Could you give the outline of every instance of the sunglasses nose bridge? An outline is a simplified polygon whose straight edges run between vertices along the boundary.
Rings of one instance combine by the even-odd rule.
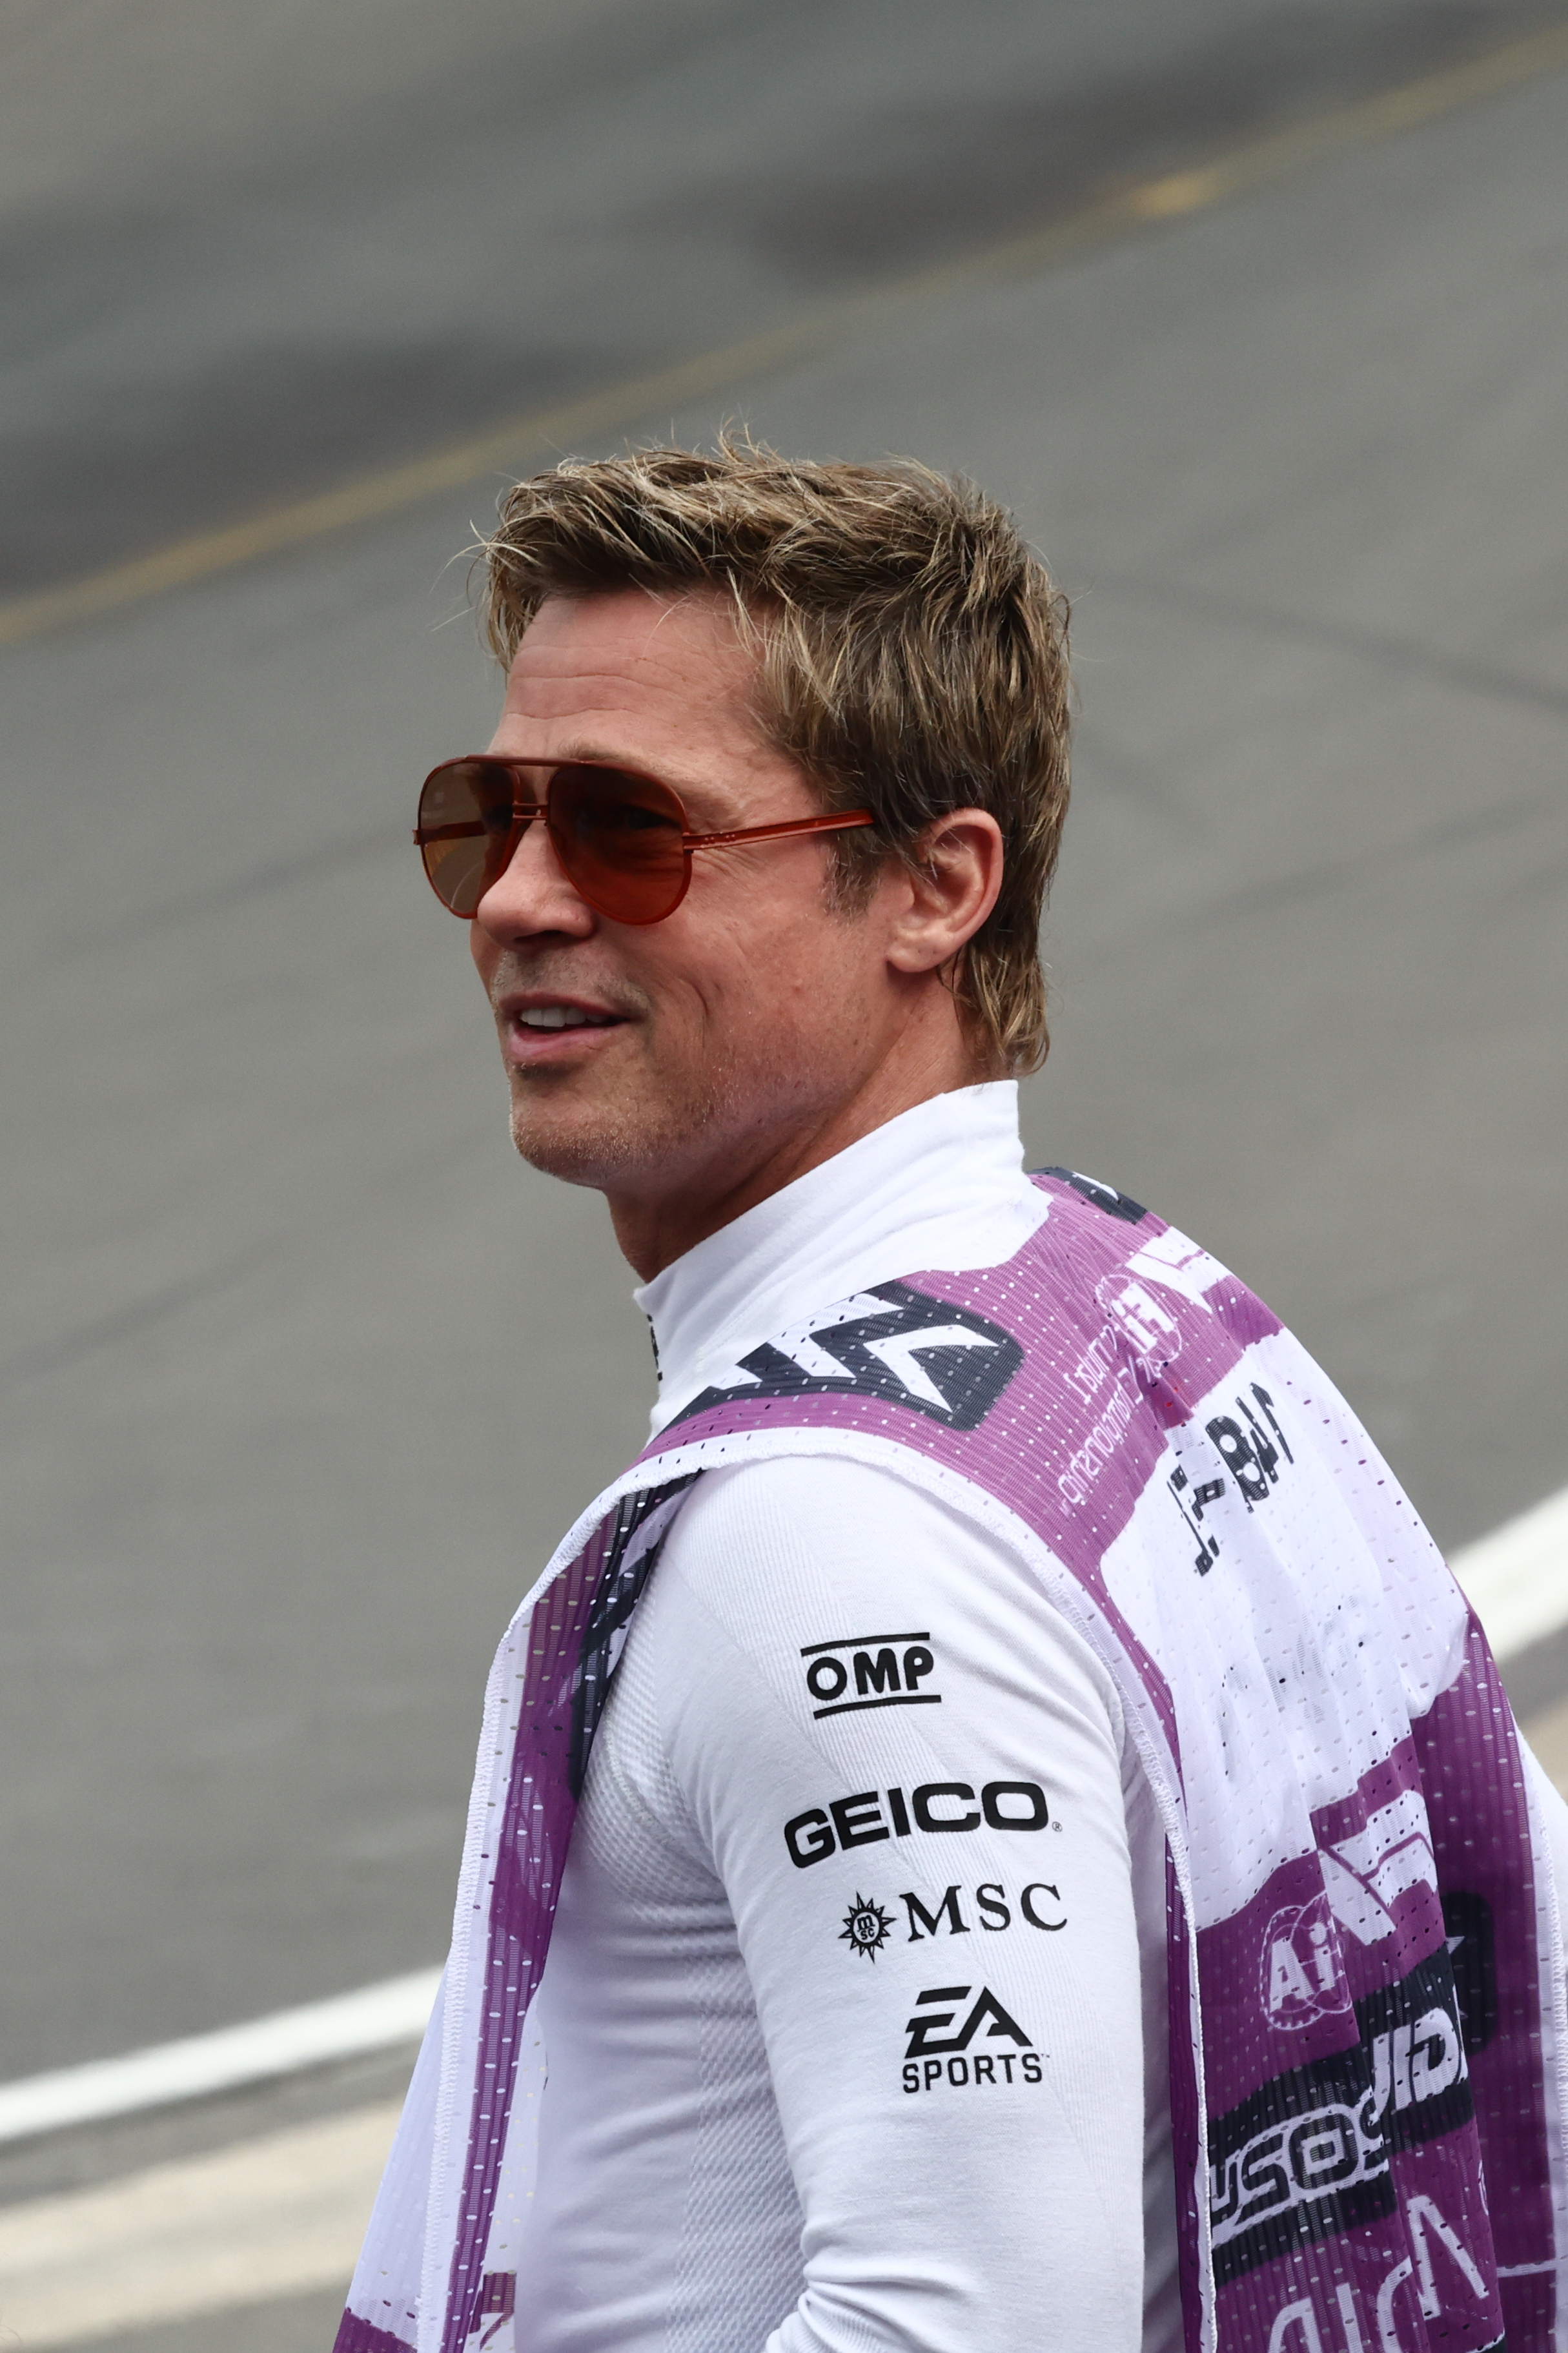
[[[480,897],[479,920],[485,921],[485,902],[503,894],[489,911],[489,921],[501,928],[530,932],[560,928],[559,910],[546,907],[563,887],[575,899],[581,896],[565,868],[545,804],[520,798],[513,803],[507,832],[493,854],[493,870]],[[527,847],[531,833],[538,838],[532,851]]]

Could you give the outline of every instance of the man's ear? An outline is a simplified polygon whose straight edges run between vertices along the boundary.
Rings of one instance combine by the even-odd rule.
[[[895,969],[912,975],[944,968],[984,922],[996,902],[1004,877],[1004,844],[996,818],[978,808],[960,808],[934,821],[918,837],[911,861],[900,875],[901,903],[890,929],[887,956]]]

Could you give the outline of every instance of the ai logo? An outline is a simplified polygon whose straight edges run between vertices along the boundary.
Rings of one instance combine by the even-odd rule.
[[[1321,1894],[1305,1905],[1281,1908],[1273,1915],[1265,1935],[1262,1956],[1262,2002],[1269,2025],[1285,2032],[1303,2030],[1326,2015],[1348,2012],[1352,2003],[1340,1959],[1338,1941],[1326,1893]]]

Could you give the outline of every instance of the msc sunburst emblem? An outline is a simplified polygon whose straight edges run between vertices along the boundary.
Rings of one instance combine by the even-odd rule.
[[[853,1952],[875,1962],[878,1952],[887,1942],[893,1921],[873,1900],[857,1894],[847,1915],[839,1940],[848,1943]]]

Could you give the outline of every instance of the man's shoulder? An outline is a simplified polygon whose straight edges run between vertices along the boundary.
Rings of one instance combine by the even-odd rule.
[[[649,1598],[655,1642],[677,1656],[748,1658],[808,1724],[868,1706],[929,1707],[947,1663],[969,1674],[1006,1656],[1042,1662],[1065,1642],[1076,1653],[1079,1648],[1020,1549],[1000,1533],[893,1467],[814,1451],[761,1456],[701,1476],[672,1527]]]

